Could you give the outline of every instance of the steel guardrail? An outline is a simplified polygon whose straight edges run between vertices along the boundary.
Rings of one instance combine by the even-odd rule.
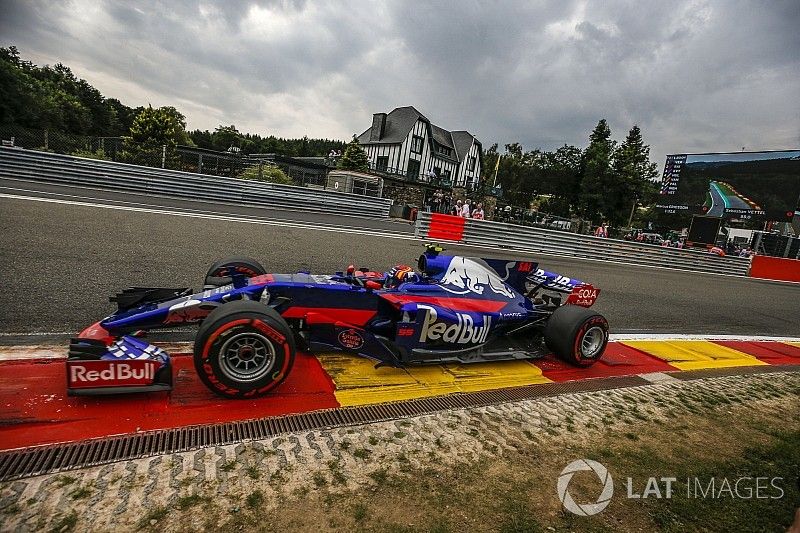
[[[696,250],[676,248],[583,235],[563,231],[466,218],[462,234],[454,243],[522,252],[548,254],[585,259],[609,261],[639,266],[661,267],[709,273],[721,273],[747,277],[750,266],[750,258],[722,257]],[[429,236],[432,213],[422,212],[417,215],[415,234],[418,238],[437,238]]]
[[[0,176],[50,183],[97,188],[125,192],[154,195],[191,200],[201,200],[257,207],[273,208],[334,214],[384,218],[388,217],[392,200],[334,191],[260,182],[235,178],[222,177],[149,167],[6,147],[0,147]]]

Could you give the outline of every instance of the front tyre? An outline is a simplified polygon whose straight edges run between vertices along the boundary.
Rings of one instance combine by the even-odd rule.
[[[199,328],[194,347],[194,364],[201,381],[215,393],[223,397],[239,399],[260,397],[272,390],[285,379],[293,365],[295,353],[294,335],[286,322],[277,312],[261,303],[248,300],[240,300],[224,304],[210,313]]]
[[[204,286],[206,289],[223,286],[232,283],[231,271],[248,278],[266,274],[264,267],[256,260],[248,257],[240,256],[236,256],[217,261],[211,265],[204,279]]]
[[[546,345],[558,357],[571,364],[582,367],[590,366],[600,359],[608,343],[608,322],[603,316],[586,308],[572,305],[567,305],[557,308],[548,321],[544,332]]]

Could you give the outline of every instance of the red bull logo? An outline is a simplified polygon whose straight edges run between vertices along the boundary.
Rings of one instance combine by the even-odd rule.
[[[420,342],[424,342],[441,340],[448,343],[463,344],[477,344],[486,342],[491,326],[492,316],[483,315],[483,326],[475,326],[473,316],[463,313],[456,313],[457,323],[450,323],[438,320],[438,314],[435,308],[419,304],[417,308],[426,310],[426,315],[419,338]]]
[[[483,295],[486,287],[496,294],[500,294],[508,298],[514,298],[515,294],[503,281],[497,274],[474,260],[462,257],[453,257],[440,283],[443,289],[455,294],[466,294],[471,293]]]
[[[144,360],[140,361],[132,360],[123,362],[98,360],[99,361],[68,361],[68,368],[69,388],[87,388],[119,386],[149,385],[154,381],[156,372],[159,365],[157,362]]]

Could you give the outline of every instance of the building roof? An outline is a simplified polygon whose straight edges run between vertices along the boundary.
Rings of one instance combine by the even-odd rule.
[[[466,131],[453,131],[451,135],[453,139],[456,156],[459,162],[463,162],[472,145],[473,141],[477,143],[480,148],[480,143],[473,135]]]
[[[382,137],[376,141],[370,141],[370,134],[371,128],[369,128],[357,138],[360,144],[391,144],[402,143],[419,118],[430,124],[429,120],[412,106],[397,107],[387,115],[385,128]]]
[[[421,113],[412,106],[397,107],[387,114],[384,132],[379,140],[370,140],[371,127],[357,137],[361,145],[374,144],[398,144],[404,141],[416,122],[421,119],[430,126],[430,137],[438,144],[451,149],[454,151],[453,157],[448,157],[440,153],[432,152],[435,157],[456,162],[463,162],[474,140],[480,144],[468,131],[459,131],[451,132],[433,124]]]

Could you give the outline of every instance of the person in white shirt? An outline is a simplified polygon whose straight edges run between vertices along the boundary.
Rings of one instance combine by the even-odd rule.
[[[461,216],[464,218],[470,218],[471,212],[469,202],[468,198],[467,200],[466,198],[461,208]]]

